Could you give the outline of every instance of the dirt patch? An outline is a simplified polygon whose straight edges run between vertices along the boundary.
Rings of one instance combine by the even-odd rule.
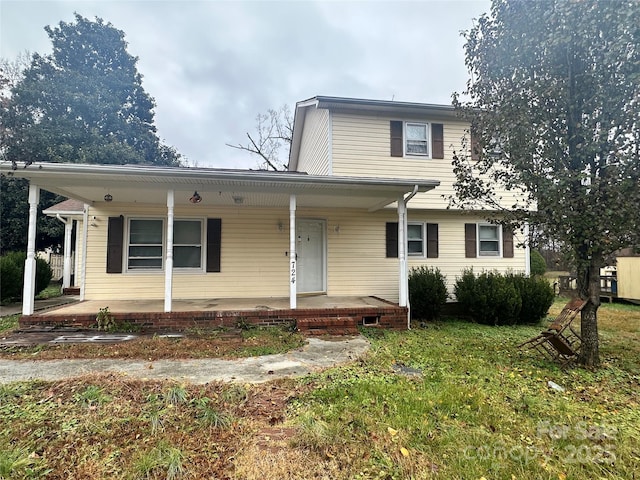
[[[201,385],[184,385],[168,382],[134,380],[121,375],[89,375],[52,383],[36,382],[16,385],[1,392],[0,405],[5,412],[3,423],[4,434],[0,433],[0,446],[3,450],[14,449],[23,442],[29,446],[21,452],[31,460],[34,469],[52,470],[45,477],[50,479],[75,478],[167,478],[165,461],[178,459],[189,472],[189,478],[211,478],[224,479],[234,477],[234,460],[243,450],[255,447],[277,450],[295,430],[274,425],[284,421],[288,404],[298,393],[295,382],[285,381],[259,385],[233,385],[217,382]]]
[[[42,360],[85,358],[126,359],[142,359],[150,361],[165,359],[208,358],[232,358],[281,353],[303,346],[305,342],[303,335],[286,331],[276,327],[248,330],[228,330],[176,335],[139,335],[126,333],[112,334],[90,330],[66,330],[23,332],[11,333],[0,339],[0,358]]]

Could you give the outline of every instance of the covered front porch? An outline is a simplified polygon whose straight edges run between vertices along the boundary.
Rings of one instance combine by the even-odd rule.
[[[170,331],[226,327],[233,328],[243,325],[288,325],[306,334],[342,334],[357,333],[357,326],[365,326],[398,329],[406,328],[407,308],[376,297],[311,295],[298,297],[296,309],[290,308],[289,297],[222,298],[174,300],[172,312],[164,312],[164,300],[86,300],[31,315],[23,315],[20,320],[20,328],[27,329],[37,327],[72,327],[87,328],[95,325],[98,311],[107,307],[117,324],[124,324],[147,331]]]
[[[158,330],[202,326],[233,326],[239,322],[259,324],[294,323],[302,330],[316,324],[347,325],[371,324],[394,328],[408,327],[407,204],[417,193],[431,190],[439,184],[437,180],[323,176],[316,176],[295,172],[275,172],[108,165],[38,164],[17,171],[0,161],[0,170],[29,179],[29,224],[24,283],[23,325],[34,323],[93,325],[98,311],[107,306],[117,322],[137,324]],[[70,197],[83,206],[72,211],[47,211],[70,227],[72,221],[79,224],[78,267],[80,306],[84,311],[63,310],[45,315],[34,315],[36,218],[40,189]],[[362,304],[352,298],[384,298],[398,303]],[[225,306],[218,300],[192,300],[211,297],[233,298],[233,305]],[[353,299],[347,304],[333,300],[343,295]]]

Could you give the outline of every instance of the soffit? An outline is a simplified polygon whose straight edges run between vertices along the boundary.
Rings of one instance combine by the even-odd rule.
[[[434,180],[381,179],[377,178],[323,177],[290,172],[276,172],[125,166],[107,166],[64,164],[36,164],[13,171],[5,162],[0,168],[3,173],[26,178],[43,189],[88,203],[103,203],[105,195],[110,194],[114,203],[166,204],[167,190],[174,190],[176,205],[187,204],[196,190],[202,198],[202,205],[289,206],[289,195],[296,194],[299,207],[329,207],[372,208],[386,201],[393,202],[401,195],[410,192],[417,185],[419,191],[428,191],[440,183]]]

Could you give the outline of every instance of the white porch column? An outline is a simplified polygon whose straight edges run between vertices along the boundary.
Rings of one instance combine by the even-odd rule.
[[[61,216],[59,218],[65,225],[64,243],[63,250],[64,257],[62,286],[63,290],[71,286],[71,244],[73,224],[73,220],[68,218],[63,220]]]
[[[170,189],[167,193],[167,230],[166,234],[167,238],[166,251],[165,276],[165,286],[164,309],[165,312],[172,312],[172,291],[173,269],[173,235],[174,213],[174,191]]]
[[[406,203],[403,195],[398,200],[398,248],[399,270],[399,306],[404,307],[408,306],[408,284],[407,267],[406,248],[407,242],[406,240],[407,224]]]
[[[36,237],[37,210],[39,199],[40,189],[36,185],[30,184],[28,197],[29,205],[28,233],[27,246],[27,257],[25,261],[23,288],[23,302],[22,315],[32,315],[34,311],[35,283],[36,273],[35,245]]]
[[[289,250],[290,266],[290,309],[297,309],[297,264],[296,241],[296,195],[290,195],[290,246]]]
[[[90,208],[88,204],[84,204],[83,211],[83,234],[82,251],[82,255],[80,287],[80,301],[85,301],[86,277],[87,255],[88,234],[89,226],[89,208]]]
[[[79,285],[79,274],[78,276],[79,268],[79,260],[80,256],[78,252],[80,252],[80,238],[79,231],[80,223],[78,220],[74,220],[74,225],[76,229],[76,237],[75,246],[74,250],[75,254],[73,257],[74,265],[73,264],[74,279],[73,286]]]

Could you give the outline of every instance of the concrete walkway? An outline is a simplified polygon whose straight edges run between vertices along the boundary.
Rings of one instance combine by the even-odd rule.
[[[42,300],[35,300],[34,305],[34,312],[37,313],[53,308],[73,304],[79,302],[79,296],[66,295]],[[22,312],[22,303],[14,303],[7,305],[0,305],[0,317],[18,314]]]
[[[242,383],[260,383],[279,378],[303,376],[317,370],[353,361],[368,350],[370,343],[363,337],[345,337],[335,340],[309,338],[306,347],[283,354],[272,355],[233,360],[207,359],[165,360],[150,361],[107,359],[75,359],[42,361],[0,360],[0,384],[5,383],[38,379],[51,381],[93,373],[117,372],[137,379],[169,380],[198,384],[202,384],[214,381],[226,381]]]

